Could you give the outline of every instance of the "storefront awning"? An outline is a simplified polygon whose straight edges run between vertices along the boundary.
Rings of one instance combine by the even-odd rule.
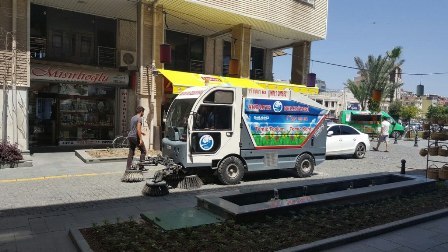
[[[303,85],[288,84],[284,83],[274,82],[260,81],[248,79],[227,77],[213,75],[209,75],[185,72],[161,69],[157,70],[166,78],[167,82],[165,82],[165,90],[172,90],[172,94],[179,94],[188,87],[203,86],[208,82],[208,85],[228,85],[245,88],[252,88],[276,90],[282,90],[289,89],[304,94],[318,94],[318,87],[307,87]]]

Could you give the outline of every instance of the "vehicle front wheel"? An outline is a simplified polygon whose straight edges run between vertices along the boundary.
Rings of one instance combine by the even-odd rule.
[[[366,152],[366,146],[362,143],[358,143],[358,145],[357,145],[355,150],[354,157],[358,159],[362,159],[365,156]]]
[[[231,185],[238,184],[241,180],[244,175],[244,165],[242,161],[238,158],[234,156],[229,156],[231,157],[224,158],[219,165],[217,171],[217,175],[220,182],[226,185]]]
[[[295,167],[298,177],[302,178],[311,176],[313,174],[314,168],[314,160],[312,156],[308,154],[305,153],[305,154],[300,155],[296,162]]]

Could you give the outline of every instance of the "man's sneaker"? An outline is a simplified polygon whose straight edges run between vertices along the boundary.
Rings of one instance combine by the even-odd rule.
[[[373,147],[374,152],[375,151],[377,151],[379,150],[375,147]]]

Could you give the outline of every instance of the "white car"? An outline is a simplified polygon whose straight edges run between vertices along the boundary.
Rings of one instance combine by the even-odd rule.
[[[345,155],[352,155],[356,158],[360,159],[364,157],[366,152],[370,147],[369,135],[365,134],[350,126],[342,124],[332,124],[327,127],[326,156]]]

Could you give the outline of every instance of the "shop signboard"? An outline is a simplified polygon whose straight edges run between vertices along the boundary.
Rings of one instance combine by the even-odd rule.
[[[127,73],[123,72],[114,71],[98,69],[88,69],[76,68],[61,66],[50,65],[36,64],[32,64],[31,67],[31,77],[30,77],[32,81],[46,81],[50,82],[71,83],[99,84],[116,85],[128,85],[129,81],[129,77]]]

